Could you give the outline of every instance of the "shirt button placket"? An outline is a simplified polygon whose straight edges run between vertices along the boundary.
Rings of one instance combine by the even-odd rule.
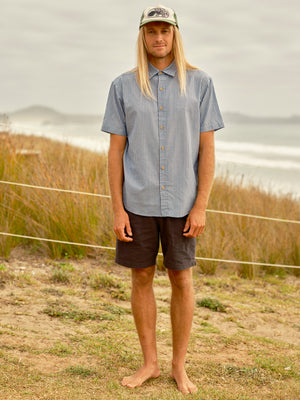
[[[160,157],[159,173],[160,177],[160,188],[161,210],[161,214],[162,216],[166,215],[168,211],[167,198],[167,163],[166,154],[167,136],[166,115],[166,111],[165,107],[166,103],[166,75],[159,71],[158,78],[158,115],[159,137],[159,141],[160,147],[159,151]]]

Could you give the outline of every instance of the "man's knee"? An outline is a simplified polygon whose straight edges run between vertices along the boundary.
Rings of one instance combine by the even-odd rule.
[[[151,266],[153,267],[134,269],[132,269],[132,283],[134,287],[140,287],[150,285],[152,285],[154,275],[155,271],[155,266]]]
[[[190,290],[193,286],[192,272],[192,268],[187,268],[189,269],[182,270],[176,271],[178,270],[168,270],[169,277],[173,288],[184,290],[186,289]]]

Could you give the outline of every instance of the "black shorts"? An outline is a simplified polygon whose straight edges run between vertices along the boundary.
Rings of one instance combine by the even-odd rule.
[[[188,238],[182,235],[187,217],[178,218],[168,217],[151,217],[138,215],[128,212],[133,235],[133,242],[125,242],[117,240],[115,261],[120,265],[131,268],[146,268],[156,264],[156,259],[159,247],[159,239],[161,242],[165,268],[173,270],[184,270],[196,264],[195,257],[196,238]]]

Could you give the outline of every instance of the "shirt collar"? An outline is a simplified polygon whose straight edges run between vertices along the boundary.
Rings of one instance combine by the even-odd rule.
[[[161,71],[167,75],[174,77],[176,73],[177,70],[175,60],[173,60],[173,62],[167,67],[163,70]],[[159,70],[155,67],[149,62],[148,64],[149,74],[149,79],[150,79],[155,75],[159,73]]]

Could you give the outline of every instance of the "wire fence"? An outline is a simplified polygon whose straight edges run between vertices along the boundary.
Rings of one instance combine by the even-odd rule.
[[[101,194],[84,192],[72,190],[70,190],[55,188],[40,186],[32,185],[21,183],[5,181],[0,180],[0,183],[5,184],[11,185],[38,189],[52,191],[61,192],[65,193],[76,194],[92,196],[103,198],[107,198],[110,199],[110,196]]]
[[[111,250],[115,251],[115,247],[111,247],[98,245],[79,243],[73,242],[63,241],[52,239],[43,238],[24,235],[12,234],[10,233],[0,232],[0,235],[4,235],[21,238],[41,241],[50,242],[61,244],[66,244],[84,247],[88,247],[98,249],[107,250]],[[292,265],[273,264],[269,263],[263,263],[248,261],[229,260],[212,258],[200,257],[194,257],[198,260],[208,261],[215,262],[229,263],[249,265],[254,265],[258,266],[271,267],[300,269],[300,266]],[[162,252],[157,254],[160,256],[163,256]]]
[[[0,232],[0,235],[33,240],[56,243],[61,244],[65,244],[98,249],[106,250],[115,251],[115,247],[112,247],[97,245],[64,241],[53,239],[29,236],[16,234],[5,232]],[[200,260],[212,262],[227,263],[233,264],[252,265],[267,267],[287,268],[300,269],[300,266],[294,265],[287,265],[266,263],[262,263],[250,261],[245,261],[222,259],[202,257],[196,257],[196,260]],[[43,190],[47,190],[66,193],[93,196],[110,199],[110,196],[101,194],[55,188],[25,184],[16,182],[2,181],[1,179],[0,183],[3,184],[11,185]],[[298,224],[300,223],[300,221],[276,218],[267,217],[249,214],[238,213],[234,212],[215,210],[209,210],[208,208],[208,212],[252,218],[267,220],[271,221]],[[163,256],[160,252],[158,256]]]
[[[78,194],[110,199],[110,196],[96,193],[83,192],[79,191],[55,188],[40,186],[26,184],[22,183],[6,181],[0,180],[0,183],[3,184],[19,186],[24,187],[45,190],[54,191],[73,194]],[[216,213],[230,215],[239,216],[258,219],[266,220],[270,221],[281,222],[296,224],[300,224],[300,221],[294,220],[285,219],[268,217],[250,214],[247,214],[227,211],[207,209],[206,211],[212,213]]]

